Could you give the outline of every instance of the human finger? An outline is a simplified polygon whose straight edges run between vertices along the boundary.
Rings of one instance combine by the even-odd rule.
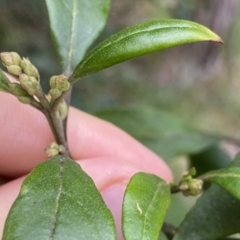
[[[42,113],[31,107],[20,103],[15,97],[5,93],[0,93],[1,102],[0,123],[2,130],[0,136],[0,175],[18,177],[28,173],[32,169],[40,162],[46,159],[44,148],[54,139],[47,122]],[[69,143],[70,151],[74,159],[101,157],[110,157],[114,159],[124,159],[140,166],[146,168],[150,165],[157,169],[161,168],[170,175],[171,174],[167,166],[160,158],[124,132],[108,122],[101,120],[90,115],[73,108],[70,108],[67,134]],[[151,159],[151,164],[148,160]]]

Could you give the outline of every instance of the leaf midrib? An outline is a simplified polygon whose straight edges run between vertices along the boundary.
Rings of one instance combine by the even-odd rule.
[[[59,212],[59,203],[62,192],[63,180],[63,171],[64,165],[63,167],[64,161],[64,159],[62,158],[60,158],[60,167],[58,175],[59,177],[59,185],[56,198],[56,204],[53,220],[52,224],[51,231],[50,235],[49,240],[53,240],[54,238],[55,232],[57,225],[57,220]]]
[[[152,204],[156,199],[161,187],[164,184],[160,183],[157,186],[157,188],[151,201],[147,209],[145,214],[143,215],[145,216],[143,224],[144,227],[143,227],[141,239],[145,239],[145,235],[146,229],[147,221],[149,218],[148,219],[148,214],[150,210],[151,208],[152,210]]]
[[[87,59],[81,64],[81,68],[85,66],[87,62],[91,60],[94,56],[108,47],[114,44],[121,42],[121,41],[133,36],[136,35],[144,33],[150,33],[157,30],[164,30],[172,28],[176,28],[187,29],[193,29],[193,27],[189,26],[179,26],[175,25],[177,26],[170,26],[156,27],[151,29],[143,30],[137,30],[134,32],[130,34],[119,38],[112,42],[106,43],[106,45],[102,46],[103,47],[95,51],[92,55],[90,53],[89,58],[85,58]]]
[[[67,67],[65,71],[65,73],[67,76],[71,74],[72,70],[73,51],[74,37],[74,32],[76,21],[77,9],[76,4],[76,0],[73,0],[72,11],[71,10],[72,16],[71,28],[70,37],[69,45],[68,56],[68,62],[67,60],[68,64]]]
[[[210,174],[206,174],[205,178],[203,175],[203,179],[209,179],[217,177],[218,178],[224,178],[229,177],[236,178],[240,178],[240,174],[234,173],[208,173]]]

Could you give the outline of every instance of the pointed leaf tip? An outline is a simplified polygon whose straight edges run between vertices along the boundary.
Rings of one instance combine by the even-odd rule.
[[[94,73],[114,65],[133,58],[153,52],[172,47],[188,43],[203,41],[210,41],[223,43],[222,39],[216,34],[204,26],[197,23],[184,20],[168,19],[158,20],[142,23],[125,29],[110,37],[101,43],[81,61],[75,69],[72,78],[72,83],[78,79]]]
[[[79,164],[68,158],[57,156],[40,164],[28,175],[24,181],[19,195],[12,207],[6,221],[3,236],[3,240],[16,239],[20,240],[47,239],[61,240],[72,239],[112,240],[116,240],[116,233],[114,221],[111,213],[105,204],[100,194],[91,178],[80,168]]]

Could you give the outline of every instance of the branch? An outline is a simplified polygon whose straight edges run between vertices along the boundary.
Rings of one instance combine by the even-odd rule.
[[[165,222],[164,222],[161,231],[162,229],[163,234],[164,233],[168,240],[172,240],[174,237],[177,231],[177,228],[173,225],[169,223]]]

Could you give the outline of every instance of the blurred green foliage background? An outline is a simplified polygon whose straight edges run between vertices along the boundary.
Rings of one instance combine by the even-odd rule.
[[[203,43],[190,44],[144,56],[118,65],[86,78],[76,84],[73,90],[72,105],[83,110],[109,120],[120,126],[168,161],[174,172],[176,179],[191,165],[196,165],[200,173],[212,169],[226,166],[230,159],[229,155],[237,152],[240,145],[240,123],[239,119],[240,111],[240,43],[240,24],[239,13],[240,3],[236,0],[208,0],[204,1],[194,0],[120,0],[113,0],[110,14],[106,28],[97,40],[95,44],[126,27],[143,21],[164,18],[178,18],[192,20],[207,26],[221,36],[225,44]],[[34,0],[0,0],[0,52],[7,51],[16,51],[21,55],[29,58],[38,67],[45,90],[47,91],[49,78],[53,75],[62,74],[57,55],[52,44],[47,12],[44,1]],[[168,218],[171,223],[179,224],[183,217],[186,209],[195,201],[190,198],[179,203],[180,196],[174,197],[178,205],[172,205]],[[179,216],[175,216],[179,210]]]

